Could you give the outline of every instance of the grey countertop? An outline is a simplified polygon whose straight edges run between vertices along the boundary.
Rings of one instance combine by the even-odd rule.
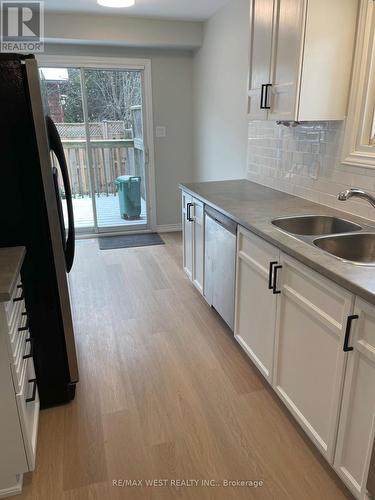
[[[0,302],[6,302],[10,299],[17,283],[17,279],[22,266],[26,251],[25,247],[13,247],[9,248],[0,248]]]
[[[180,188],[190,193],[205,203],[220,211],[244,227],[278,247],[286,253],[332,280],[343,287],[375,305],[375,267],[366,267],[344,262],[301,240],[278,229],[271,224],[271,220],[277,217],[299,215],[333,215],[355,222],[375,227],[375,223],[353,215],[263,186],[246,180],[223,181],[181,184]]]

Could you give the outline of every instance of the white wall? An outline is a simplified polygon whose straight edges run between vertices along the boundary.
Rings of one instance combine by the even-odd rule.
[[[196,52],[194,60],[194,180],[199,181],[244,178],[246,172],[247,126],[246,106],[248,66],[249,26],[249,0],[233,0],[205,23],[203,47]]]
[[[345,122],[306,122],[294,128],[286,128],[278,125],[274,122],[250,122],[248,129],[248,164],[247,179],[323,204],[360,216],[375,220],[375,211],[369,204],[361,200],[351,200],[344,203],[337,200],[337,193],[349,187],[360,187],[375,195],[375,172],[369,169],[341,164],[343,134]]]
[[[48,43],[61,43],[90,44],[113,46],[117,45],[131,47],[141,47],[191,49],[199,47],[202,41],[202,23],[198,22],[178,21],[162,19],[152,19],[123,16],[86,14],[78,13],[45,13],[45,38]]]
[[[179,182],[192,182],[193,146],[193,60],[192,53],[188,51],[158,50],[135,49],[115,47],[62,45],[47,45],[46,54],[99,56],[97,57],[135,57],[151,59],[152,65],[154,126],[160,125],[167,127],[167,137],[155,139],[156,213],[158,226],[180,224],[180,194],[178,188]]]

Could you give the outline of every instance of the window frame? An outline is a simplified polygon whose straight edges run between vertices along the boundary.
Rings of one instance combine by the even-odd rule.
[[[375,168],[375,138],[372,134],[373,130],[375,107],[375,9],[374,0],[361,0],[357,32],[357,37],[353,68],[349,105],[344,138],[342,163],[367,168]]]

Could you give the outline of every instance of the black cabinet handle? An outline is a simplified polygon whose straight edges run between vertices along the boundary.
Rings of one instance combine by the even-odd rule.
[[[18,328],[18,332],[20,332],[27,331],[29,328],[29,322],[28,317],[25,324],[25,326],[21,327]]]
[[[193,203],[188,203],[187,206],[187,219],[189,222],[193,222],[194,220],[191,216],[191,208],[193,207]]]
[[[34,345],[34,338],[29,338],[25,340],[25,343],[29,343],[30,345],[30,349],[29,354],[25,354],[23,357],[23,359],[28,359],[33,357]]]
[[[269,282],[268,286],[269,290],[272,290],[273,288],[273,266],[274,266],[279,262],[275,261],[271,261],[273,262],[270,262],[269,271]]]
[[[23,300],[24,298],[24,293],[22,289],[22,292],[20,296],[13,299],[13,302],[18,302]]]
[[[263,83],[260,93],[260,109],[264,109],[264,103],[263,105],[264,99],[264,90],[266,86]]]
[[[25,316],[27,317],[26,321],[25,326],[21,327],[18,328],[18,332],[22,332],[28,330],[29,328],[29,318],[27,316],[27,312],[25,311],[21,313],[21,316]]]
[[[269,97],[269,90],[271,89],[272,85],[273,84],[266,84],[265,87],[264,105],[264,109],[268,110],[272,108],[271,107],[268,103]]]
[[[353,350],[354,348],[353,347],[349,347],[349,343],[351,331],[351,328],[353,320],[355,320],[359,319],[359,316],[357,315],[352,315],[348,317],[347,322],[345,336],[343,351],[346,352],[354,351]]]
[[[268,105],[268,98],[269,90],[272,86],[272,84],[263,84],[261,87],[261,94],[260,105],[260,109],[264,109],[266,110],[271,109],[270,105]]]
[[[26,398],[26,403],[34,402],[36,398],[37,381],[36,378],[28,380],[29,385],[30,384],[32,383],[33,384],[33,388],[32,395],[30,398]]]
[[[273,294],[281,294],[281,291],[279,290],[277,290],[277,279],[278,271],[280,268],[281,270],[283,266],[282,265],[278,265],[274,267],[273,284],[272,283]]]

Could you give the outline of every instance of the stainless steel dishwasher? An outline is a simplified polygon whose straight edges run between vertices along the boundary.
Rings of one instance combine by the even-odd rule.
[[[205,280],[204,293],[207,301],[220,315],[233,331],[234,328],[235,275],[236,257],[236,244],[237,224],[232,220],[221,213],[206,205],[205,210]]]

